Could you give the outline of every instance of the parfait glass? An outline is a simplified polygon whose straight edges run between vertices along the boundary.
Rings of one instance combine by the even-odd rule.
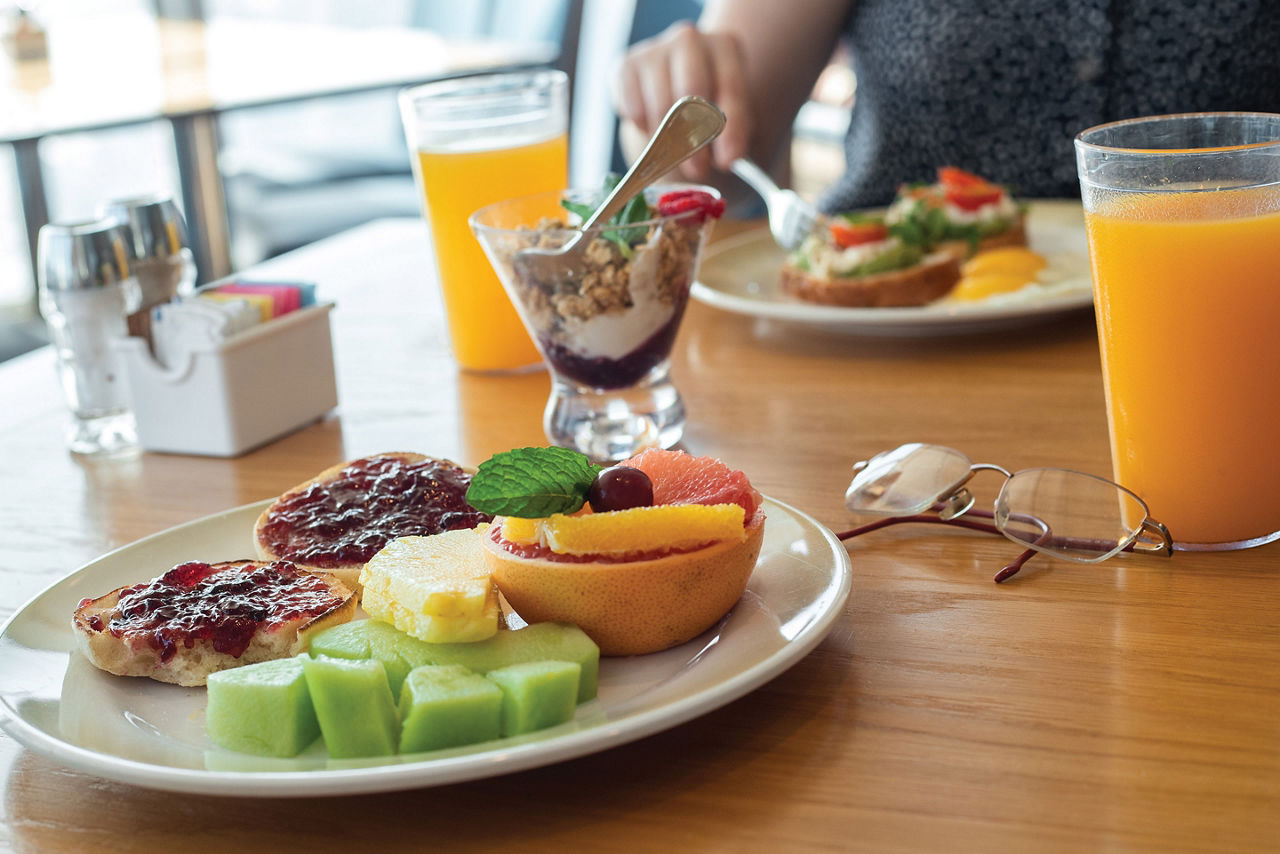
[[[670,378],[670,357],[713,218],[698,210],[581,231],[566,224],[569,218],[562,201],[594,206],[601,193],[571,190],[520,197],[488,206],[471,215],[470,224],[549,369],[552,385],[542,424],[550,443],[575,449],[600,462],[621,461],[648,447],[669,448],[681,439],[686,417],[684,402]],[[522,263],[525,250],[555,251],[581,232],[578,249],[536,264]],[[677,189],[704,191],[719,198],[712,187],[654,186],[643,191],[652,211],[662,194]]]

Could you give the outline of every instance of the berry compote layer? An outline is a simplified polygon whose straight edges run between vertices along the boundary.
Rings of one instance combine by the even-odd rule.
[[[450,462],[432,459],[410,461],[390,454],[354,461],[333,478],[320,481],[280,498],[271,508],[259,534],[262,543],[273,555],[316,567],[328,569],[365,563],[392,540],[399,537],[432,535],[447,530],[472,528],[493,518],[469,506],[464,498],[472,475]]]
[[[684,305],[680,305],[673,315],[636,348],[620,358],[583,353],[553,339],[545,338],[540,341],[545,358],[560,375],[586,386],[599,389],[627,388],[638,383],[669,356],[683,315]]]

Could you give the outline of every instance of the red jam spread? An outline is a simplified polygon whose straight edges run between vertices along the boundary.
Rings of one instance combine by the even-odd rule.
[[[313,618],[327,613],[342,602],[321,577],[300,571],[286,560],[263,564],[247,562],[215,567],[198,561],[180,564],[153,581],[122,589],[114,615],[105,627],[97,614],[89,621],[92,628],[101,632],[104,628],[116,637],[143,638],[160,653],[160,662],[167,662],[175,655],[180,644],[190,649],[199,640],[209,640],[216,651],[238,657],[244,653],[258,628],[268,630],[300,618]]]
[[[377,456],[353,462],[332,479],[314,483],[297,492],[283,497],[273,506],[260,533],[262,543],[274,555],[324,569],[367,562],[391,540],[399,537],[429,535],[448,530],[472,528],[493,518],[468,506],[464,497],[472,476],[457,466],[433,459],[411,462],[392,456]]]

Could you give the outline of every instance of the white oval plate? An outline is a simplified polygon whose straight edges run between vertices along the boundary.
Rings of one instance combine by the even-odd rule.
[[[743,696],[793,665],[819,644],[843,610],[851,589],[850,558],[837,537],[806,513],[766,498],[767,525],[762,552],[743,598],[717,626],[685,645],[653,655],[602,659],[598,699],[579,706],[574,722],[528,735],[445,751],[367,760],[330,760],[321,741],[295,759],[268,759],[229,752],[213,746],[204,735],[205,691],[97,671],[76,649],[70,617],[79,600],[154,577],[183,560],[230,560],[253,555],[252,524],[268,502],[249,505],[170,529],[107,554],[46,589],[11,618],[0,633],[0,726],[26,747],[66,766],[103,777],[166,790],[245,796],[305,796],[349,794],[414,788],[494,776],[586,755],[675,726]]]
[[[706,251],[691,294],[702,302],[727,311],[767,319],[821,326],[836,331],[863,336],[921,337],[984,332],[1035,324],[1092,307],[1091,279],[1081,203],[1062,200],[1030,202],[1027,215],[1028,244],[1050,262],[1043,276],[1055,283],[974,302],[939,301],[920,307],[852,308],[806,303],[781,292],[778,279],[786,254],[773,240],[767,229],[757,229],[711,244]]]

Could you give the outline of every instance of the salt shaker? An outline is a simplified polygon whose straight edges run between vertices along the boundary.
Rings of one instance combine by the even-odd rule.
[[[127,316],[141,305],[141,293],[132,269],[134,254],[128,230],[113,220],[44,225],[38,234],[39,304],[56,351],[59,376],[73,420],[67,437],[71,451],[83,454],[115,453],[135,446],[136,434],[122,367],[112,342],[127,335]]]
[[[113,219],[127,228],[135,259],[134,268],[142,300],[128,319],[129,334],[150,340],[150,312],[154,306],[170,301],[176,296],[189,294],[194,288],[196,277],[196,266],[182,215],[172,198],[162,193],[114,200],[103,205],[99,213],[103,219]]]

